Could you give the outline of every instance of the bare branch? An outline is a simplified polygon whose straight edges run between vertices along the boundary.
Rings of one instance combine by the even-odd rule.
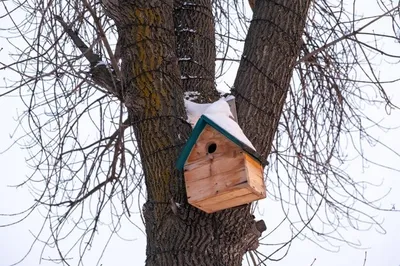
[[[116,64],[113,64],[115,67],[110,69],[107,63],[102,61],[102,58],[97,54],[93,53],[92,47],[88,47],[81,39],[78,35],[59,15],[54,15],[54,17],[62,26],[77,48],[81,51],[83,56],[89,61],[91,69],[92,78],[95,83],[101,87],[106,89],[107,91],[120,100],[123,101],[122,92],[122,84],[118,76],[115,72],[115,68],[119,73],[119,70]],[[101,37],[103,42],[105,37]],[[103,32],[101,36],[104,36],[104,32]],[[115,61],[114,57],[111,58]],[[109,46],[107,42],[108,48]]]

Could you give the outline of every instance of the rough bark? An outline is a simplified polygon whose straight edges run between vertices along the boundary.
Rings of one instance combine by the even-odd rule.
[[[214,61],[209,61],[215,54],[203,34],[198,36],[187,35],[175,37],[174,22],[177,3],[172,0],[128,1],[118,0],[109,0],[103,2],[109,16],[115,20],[121,40],[123,99],[128,110],[137,140],[146,182],[148,199],[143,210],[146,223],[147,241],[147,258],[146,265],[227,265],[232,266],[241,265],[244,252],[257,248],[259,235],[266,228],[255,222],[248,205],[226,210],[212,214],[207,214],[188,205],[186,199],[182,173],[176,172],[175,161],[191,130],[190,126],[185,122],[183,99],[184,90],[197,90],[206,96],[199,101],[208,101],[215,97],[214,80]],[[260,41],[254,40],[266,34],[256,31],[268,29],[273,38],[281,38],[282,33],[276,34],[264,15],[255,18],[250,30],[248,43],[256,42],[254,54],[248,54],[255,57],[261,53],[269,53],[265,48],[267,40]],[[258,5],[259,13],[265,12],[275,21],[276,12],[281,16],[277,18],[286,20],[285,25],[296,25],[296,32],[302,30],[297,18],[289,14],[285,17],[280,12],[290,13],[290,6],[297,7],[304,2],[305,13],[309,2],[297,0],[292,4],[287,4],[287,9],[281,9],[281,6],[269,4]],[[260,125],[249,123],[245,118],[243,99],[248,96],[249,102],[256,102],[253,97],[259,97],[262,93],[243,92],[241,87],[236,93],[240,98],[239,120],[244,121],[245,129],[253,134]],[[262,75],[252,74],[257,68],[246,67],[243,62],[238,80],[253,77],[259,79],[256,84],[263,82]],[[196,75],[200,72],[210,78],[189,81],[182,86],[180,71]],[[176,45],[176,41],[188,44],[195,40],[199,50],[204,46],[208,53],[206,57],[201,57],[197,49],[185,49]],[[293,62],[297,54],[296,48],[289,47],[292,53],[285,55],[285,62]],[[178,63],[177,54],[195,59],[188,64]],[[179,13],[179,20],[187,22],[187,15],[193,16],[191,12]],[[288,84],[292,71],[284,69],[286,80],[283,84]],[[276,116],[282,107],[275,107],[281,101],[273,102],[272,110],[276,110]],[[258,147],[264,143],[250,134]],[[264,129],[266,134],[274,135],[274,131]],[[252,61],[256,64],[265,64],[266,61]],[[264,11],[269,7],[274,7],[276,11]],[[249,44],[246,43],[245,54],[249,49]],[[201,84],[198,89],[190,89]],[[271,60],[276,61],[273,57],[267,57]],[[263,54],[263,60],[268,56]],[[284,92],[285,88],[278,87]],[[271,43],[276,45],[279,41]]]
[[[262,157],[267,158],[271,150],[272,144],[287,94],[295,63],[300,51],[301,39],[311,0],[276,0],[274,1],[256,1],[253,18],[246,39],[242,58],[234,85],[233,93],[236,97],[238,120],[242,128]]]
[[[214,20],[212,12],[212,5],[211,0],[175,0],[174,18],[175,26],[175,31],[177,42],[177,54],[181,75],[183,90],[190,96],[195,96],[197,102],[213,102],[220,96],[215,87],[215,58],[216,54],[215,45],[215,35]]]
[[[176,49],[173,20],[173,1],[152,0],[148,1],[108,1],[104,3],[110,16],[115,20],[122,43],[121,50],[122,59],[121,70],[123,76],[124,90],[123,97],[135,132],[146,180],[147,191],[150,201],[167,203],[171,195],[171,191],[180,190],[183,186],[183,182],[175,177],[180,175],[175,168],[174,161],[170,158],[178,156],[179,148],[184,142],[190,132],[190,127],[185,120],[185,113],[179,75],[178,61],[175,53]],[[158,212],[156,219],[160,218]]]

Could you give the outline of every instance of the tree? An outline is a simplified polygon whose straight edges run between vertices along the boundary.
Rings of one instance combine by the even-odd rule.
[[[27,109],[21,118],[31,156],[28,160],[34,170],[28,181],[42,183],[34,190],[38,197],[32,208],[45,207],[48,212],[46,219],[53,233],[51,242],[59,250],[62,263],[69,265],[59,247],[71,217],[79,217],[72,229],[84,226],[85,232],[80,239],[82,259],[94,237],[105,208],[109,208],[117,225],[124,215],[129,217],[133,197],[145,194],[146,202],[142,209],[147,235],[147,265],[241,265],[244,254],[257,249],[263,228],[255,219],[250,204],[212,214],[203,213],[187,204],[182,173],[176,170],[175,162],[191,131],[186,119],[184,96],[193,98],[200,103],[212,102],[220,97],[216,89],[216,61],[222,74],[228,62],[240,62],[231,92],[236,98],[239,123],[262,157],[271,161],[268,171],[276,170],[276,179],[268,181],[273,194],[296,208],[302,223],[300,229],[290,220],[296,231],[293,238],[307,229],[325,238],[349,241],[312,224],[316,220],[335,230],[347,226],[340,218],[347,217],[348,224],[357,229],[360,223],[380,225],[373,217],[357,205],[380,209],[363,195],[363,185],[351,178],[339,168],[347,155],[341,150],[342,138],[351,138],[356,130],[364,138],[379,142],[369,134],[364,123],[368,121],[359,105],[380,102],[390,109],[395,107],[385,93],[384,84],[378,77],[371,57],[379,55],[388,60],[400,57],[384,50],[379,44],[365,42],[363,35],[397,41],[399,7],[381,3],[382,14],[369,18],[359,18],[348,13],[346,4],[342,2],[299,0],[256,0],[251,21],[248,25],[241,2],[198,0],[149,0],[58,1],[48,2],[37,0],[29,2],[2,3],[6,11],[5,16],[15,24],[11,30],[22,38],[27,47],[14,44],[17,51],[14,63],[1,66],[19,74],[21,79],[1,96],[18,93]],[[393,19],[393,34],[366,32],[367,26],[386,18]],[[370,99],[361,87],[367,83],[380,97]],[[238,50],[233,44],[245,42],[241,58],[232,58]],[[24,8],[26,16],[19,24],[16,20],[17,7]],[[257,259],[260,266],[273,255],[258,254]],[[363,78],[356,78],[355,71],[364,72]],[[88,134],[83,123],[97,133]],[[84,211],[93,207],[91,214]],[[321,215],[328,210],[333,214]]]

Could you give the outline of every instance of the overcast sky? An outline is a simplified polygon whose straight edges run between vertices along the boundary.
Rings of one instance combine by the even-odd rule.
[[[274,265],[287,266],[309,266],[316,258],[315,266],[360,266],[364,265],[365,252],[367,251],[366,265],[373,266],[400,266],[400,232],[398,228],[400,224],[400,213],[379,213],[378,219],[382,219],[386,234],[372,230],[360,232],[349,229],[346,238],[361,241],[363,248],[353,248],[344,244],[338,248],[339,252],[329,252],[322,249],[310,241],[306,240],[295,240],[287,258]],[[123,240],[116,237],[112,239],[106,252],[99,261],[100,252],[107,239],[109,229],[105,226],[98,236],[99,241],[88,254],[85,265],[116,265],[120,266],[143,265],[145,258],[145,237],[140,230],[128,224],[124,227],[122,236],[130,240]],[[25,179],[26,175],[30,172],[24,159],[27,155],[26,151],[17,146],[13,147],[0,155],[1,176],[0,181],[0,213],[10,213],[22,210],[32,203],[32,198],[26,188],[12,188],[7,186],[17,184]],[[36,234],[40,230],[42,218],[40,213],[34,212],[27,220],[10,227],[0,227],[0,266],[5,266],[17,262],[28,252]],[[378,183],[384,181],[382,186],[368,193],[379,195],[391,189],[391,193],[382,201],[382,206],[386,208],[394,207],[400,210],[400,182],[398,173],[381,169],[372,165],[363,170],[360,162],[356,161],[346,167],[356,178],[363,178]],[[6,150],[14,140],[10,138],[17,124],[16,117],[24,109],[17,97],[12,98],[0,99],[1,126],[0,135],[0,151]],[[279,221],[279,209],[269,197],[260,204],[260,212],[256,214],[257,218],[265,221],[269,230]],[[389,156],[381,148],[371,148],[366,151],[375,159],[383,161],[389,165],[400,166],[399,157]],[[39,265],[43,245],[38,241],[27,257],[20,265],[27,266]],[[400,151],[399,130],[386,133],[378,132],[380,140],[390,145],[392,149]],[[385,125],[400,126],[400,113],[396,112],[384,120]],[[393,96],[396,104],[400,105],[400,94],[397,87],[388,87],[389,95]],[[0,60],[5,60],[9,52],[9,46],[1,44],[3,49],[0,53]],[[4,78],[9,77],[10,73],[5,71],[0,71],[0,85]],[[381,72],[400,71],[395,67],[390,67],[384,66]],[[0,216],[0,225],[12,220],[4,216]],[[43,256],[55,255],[55,251],[46,249]],[[40,265],[55,265],[42,259]],[[143,229],[139,217],[137,217],[137,225]],[[72,260],[71,265],[76,265],[76,261]],[[398,44],[395,48],[399,49]]]

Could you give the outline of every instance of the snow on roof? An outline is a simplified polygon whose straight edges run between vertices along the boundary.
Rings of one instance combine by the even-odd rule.
[[[199,104],[188,100],[184,100],[185,106],[187,113],[188,118],[187,122],[191,124],[191,125],[193,129],[198,120],[208,107],[212,105],[213,104]]]
[[[211,104],[199,104],[191,102],[192,101],[185,100],[185,105],[187,112],[188,118],[188,122],[194,127],[201,115],[204,115],[231,135],[239,141],[255,151],[256,150],[250,141],[246,136],[238,124],[233,120],[233,116],[230,110],[230,108],[225,98],[220,98],[219,100]]]
[[[211,120],[216,124],[222,128],[228,133],[241,142],[247,146],[255,151],[256,151],[255,147],[252,144],[248,138],[247,138],[242,130],[238,124],[232,119],[224,115],[220,114],[204,114],[205,116]]]

